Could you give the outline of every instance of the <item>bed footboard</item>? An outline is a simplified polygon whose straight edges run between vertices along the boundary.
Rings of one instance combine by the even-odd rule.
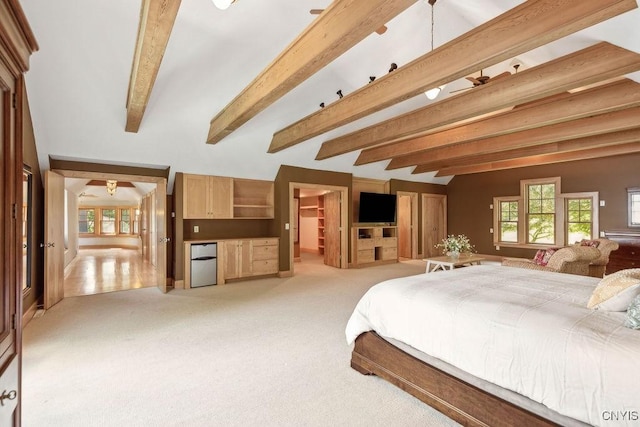
[[[356,339],[351,361],[351,367],[361,373],[368,375],[374,374],[393,384],[463,425],[472,426],[512,426],[516,425],[537,426],[553,426],[558,425],[456,378],[408,354],[389,343],[373,332],[365,332]]]

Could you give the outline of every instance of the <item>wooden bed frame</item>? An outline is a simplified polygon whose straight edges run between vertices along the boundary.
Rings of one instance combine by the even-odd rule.
[[[454,377],[410,355],[389,343],[374,332],[365,332],[356,339],[351,361],[352,368],[365,375],[376,375],[393,384],[463,425],[468,426],[556,426],[556,424]]]

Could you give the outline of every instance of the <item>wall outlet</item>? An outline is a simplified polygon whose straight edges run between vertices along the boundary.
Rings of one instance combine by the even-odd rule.
[[[605,207],[606,203],[605,200],[600,200],[599,202],[599,206],[601,207]]]
[[[599,234],[601,238],[605,238],[606,236],[606,235],[604,231],[600,231],[600,232]]]
[[[194,233],[198,233],[199,231],[199,226],[195,225],[194,227],[193,225],[193,231]]]
[[[489,207],[490,210],[493,210],[494,206],[493,204],[490,204]]]
[[[290,225],[289,223],[285,223],[285,230],[289,230],[290,229]]]
[[[493,228],[490,228],[489,232],[492,233],[494,232]]]
[[[498,246],[495,246],[496,250],[499,251],[500,250],[500,246],[496,245]]]

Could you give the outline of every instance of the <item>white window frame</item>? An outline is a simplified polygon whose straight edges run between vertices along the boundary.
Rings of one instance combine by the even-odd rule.
[[[640,227],[640,218],[638,218],[638,222],[633,222],[633,196],[640,196],[640,187],[634,187],[630,188],[627,188],[628,198],[628,226],[631,228],[636,228]]]
[[[592,238],[596,239],[599,235],[599,192],[593,192],[561,193],[561,177],[551,177],[549,178],[529,179],[520,181],[520,196],[502,196],[493,198],[493,240],[494,246],[498,246],[539,249],[543,248],[564,246],[575,242],[566,242],[566,199],[592,198]],[[528,185],[555,184],[555,218],[554,243],[544,244],[528,243]],[[518,201],[518,243],[500,241],[500,203],[505,201]],[[640,188],[635,189],[640,193]]]

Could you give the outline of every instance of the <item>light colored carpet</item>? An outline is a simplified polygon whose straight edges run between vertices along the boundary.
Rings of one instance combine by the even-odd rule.
[[[364,376],[349,368],[351,347],[346,344],[344,332],[346,322],[358,300],[370,286],[384,279],[422,273],[425,263],[414,261],[362,269],[339,270],[327,267],[316,261],[305,261],[296,265],[296,276],[287,279],[270,278],[189,290],[175,290],[165,295],[152,288],[68,298],[28,324],[24,331],[23,378],[23,426],[343,426],[453,426],[457,424],[411,396],[377,377]]]

